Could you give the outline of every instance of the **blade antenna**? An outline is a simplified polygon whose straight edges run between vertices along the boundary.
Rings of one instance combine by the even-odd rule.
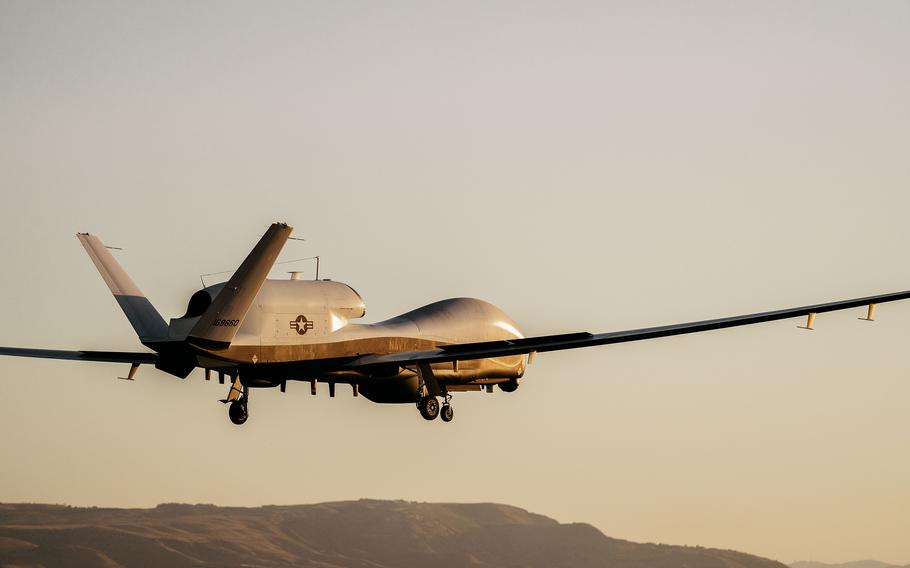
[[[319,273],[320,255],[309,257],[290,260],[280,262],[276,262],[275,265],[280,265],[299,262],[310,260],[315,260],[316,268],[316,275],[315,280],[319,280]]]

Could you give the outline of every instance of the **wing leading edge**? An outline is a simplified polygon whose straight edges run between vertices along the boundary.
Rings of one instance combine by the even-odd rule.
[[[584,332],[485,342],[446,345],[435,349],[387,354],[366,355],[328,367],[339,369],[354,369],[368,366],[393,364],[404,365],[423,363],[438,363],[572,349],[659,338],[749,325],[822,313],[909,299],[910,291],[893,293],[717,319],[595,334]],[[37,358],[140,364],[154,364],[158,362],[158,355],[154,353],[95,351],[74,351],[5,347],[0,347],[0,355]]]
[[[75,351],[5,347],[0,347],[0,355],[23,357],[68,360],[141,364],[154,364],[159,360],[156,353],[95,351]]]
[[[372,365],[395,364],[403,365],[421,363],[436,363],[527,354],[533,352],[544,352],[613,344],[708,331],[755,324],[803,316],[812,317],[816,314],[909,299],[910,291],[904,291],[887,294],[799,307],[716,319],[637,329],[594,334],[584,332],[509,340],[447,345],[436,349],[388,354],[366,355],[347,363],[346,367],[352,368]]]

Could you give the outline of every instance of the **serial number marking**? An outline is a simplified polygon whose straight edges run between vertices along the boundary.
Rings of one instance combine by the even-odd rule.
[[[236,326],[240,323],[238,319],[217,319],[213,322],[212,326],[232,327]]]

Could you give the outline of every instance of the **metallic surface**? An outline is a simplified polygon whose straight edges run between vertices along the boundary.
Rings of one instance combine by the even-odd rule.
[[[440,362],[541,352],[597,346],[708,331],[761,323],[809,315],[811,319],[808,329],[812,329],[816,314],[901,300],[910,299],[910,290],[861,298],[716,319],[631,330],[592,334],[586,332],[544,337],[534,337],[525,339],[446,346],[431,351],[421,350],[363,357],[351,362],[353,366],[371,364],[406,364],[421,361]]]
[[[253,386],[273,386],[283,381],[315,378],[331,382],[356,383],[363,395],[371,400],[385,402],[414,402],[417,391],[417,379],[414,370],[396,366],[369,366],[341,369],[334,363],[324,369],[304,363],[321,361],[340,362],[356,358],[368,353],[390,353],[420,349],[430,349],[461,342],[516,339],[521,337],[515,322],[496,306],[480,300],[465,298],[443,300],[376,324],[349,324],[344,316],[361,316],[364,310],[362,300],[350,287],[337,282],[289,281],[266,281],[235,340],[225,348],[195,347],[200,353],[226,364],[240,366],[240,375]],[[523,376],[526,359],[523,355],[469,361],[454,370],[451,365],[440,365],[433,372],[442,383],[462,384],[479,380],[508,380]],[[300,314],[316,325],[304,334],[299,334],[291,327]]]
[[[142,353],[99,351],[79,351],[0,347],[0,355],[35,358],[105,362],[155,364],[158,359],[158,355],[154,353]]]
[[[190,332],[190,337],[208,342],[215,342],[229,344],[233,339],[274,263],[291,233],[293,228],[285,224],[276,223],[272,225],[249,254]]]
[[[535,353],[603,345],[708,331],[804,316],[864,306],[871,320],[874,305],[910,298],[909,291],[710,320],[596,334],[585,332],[524,338],[515,322],[498,307],[478,299],[458,298],[439,301],[372,325],[351,322],[365,315],[365,304],[359,294],[346,284],[324,280],[269,280],[265,279],[292,230],[287,224],[273,223],[228,282],[206,287],[192,295],[185,315],[166,323],[97,237],[86,234],[77,235],[145,346],[157,353],[133,353],[0,348],[0,355],[149,364],[183,379],[197,366],[231,376],[234,388],[275,387],[296,380],[327,383],[332,394],[337,383],[351,383],[354,392],[378,403],[413,403],[421,397],[446,395],[450,391],[473,391],[499,384],[502,391],[513,392]]]
[[[77,237],[83,246],[139,337],[141,341],[159,339],[167,335],[167,326],[160,315],[121,266],[114,258],[98,237],[81,232]]]

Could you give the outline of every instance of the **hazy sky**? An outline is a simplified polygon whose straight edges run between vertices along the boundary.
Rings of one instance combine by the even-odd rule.
[[[136,350],[140,344],[73,234],[87,230],[126,250],[117,256],[166,317],[181,315],[201,273],[235,268],[271,221],[286,219],[307,242],[289,243],[283,259],[321,254],[323,275],[350,283],[365,297],[369,322],[445,297],[472,296],[495,302],[515,318],[527,334],[610,330],[723,316],[910,288],[910,2],[489,2],[89,3],[0,1],[0,256],[3,265],[0,345]],[[253,505],[367,497],[510,503],[566,521],[586,521],[619,538],[738,549],[779,559],[910,561],[910,360],[907,355],[910,303],[881,305],[876,324],[856,321],[862,310],[819,316],[814,333],[796,329],[798,321],[540,356],[515,394],[459,394],[453,424],[426,423],[412,405],[384,406],[345,396],[311,398],[306,384],[252,393],[250,422],[235,428],[218,401],[227,391],[196,373],[184,382],[143,366],[135,383],[115,380],[125,366],[0,359],[3,380],[0,501],[39,501],[81,505],[150,506],[166,501]]]

